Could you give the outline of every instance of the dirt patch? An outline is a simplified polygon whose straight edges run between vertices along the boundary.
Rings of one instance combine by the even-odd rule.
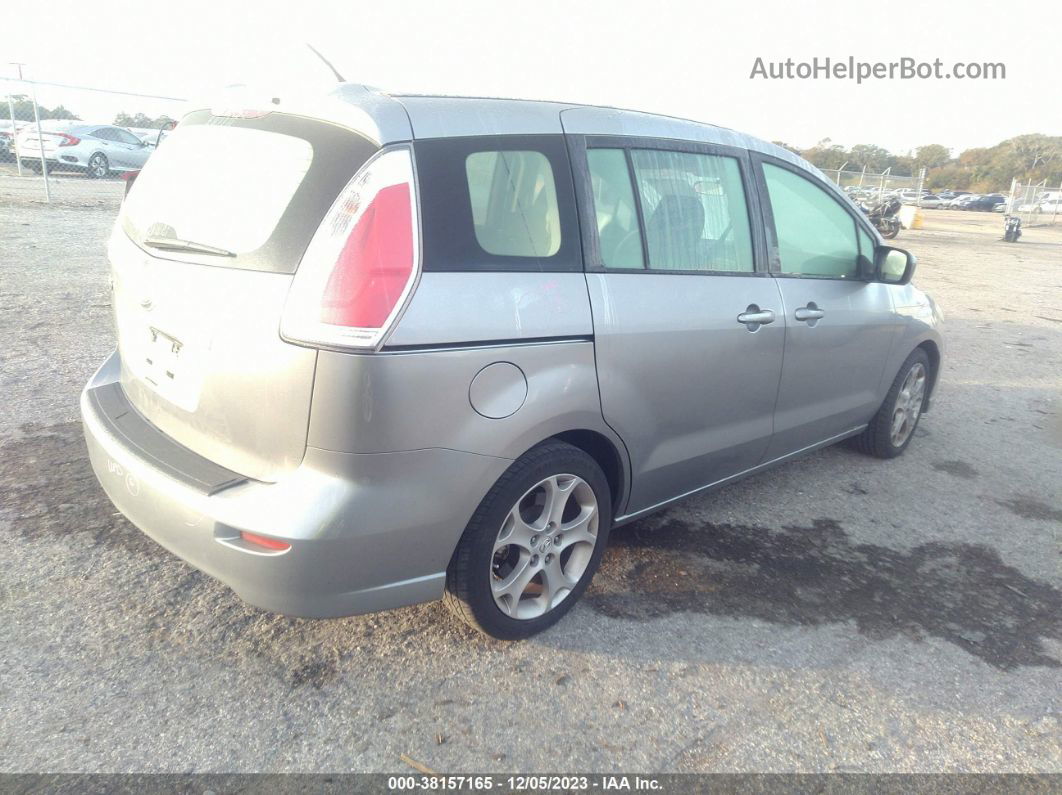
[[[932,467],[937,470],[959,477],[967,479],[973,479],[977,477],[978,471],[966,462],[952,460],[950,461],[939,461],[932,463]]]
[[[1062,666],[1044,647],[1043,638],[1062,639],[1062,592],[1005,564],[996,550],[977,544],[925,543],[906,553],[875,544],[855,544],[834,519],[816,519],[808,526],[792,526],[779,529],[727,524],[694,526],[672,519],[655,528],[641,523],[613,534],[609,554],[586,599],[597,612],[616,618],[647,620],[678,612],[685,612],[751,618],[792,626],[850,622],[865,636],[883,640],[900,634],[915,639],[933,637],[946,640],[999,669],[1010,670],[1023,666]]]
[[[1006,508],[1018,516],[1027,519],[1058,522],[1062,523],[1062,510],[1049,505],[1033,497],[1019,495],[1007,500],[995,500],[998,504]]]

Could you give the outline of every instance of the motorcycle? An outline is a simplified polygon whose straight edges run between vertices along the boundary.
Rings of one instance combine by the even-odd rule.
[[[1017,242],[1022,233],[1021,228],[1021,219],[1017,216],[1008,215],[1005,216],[1005,223],[1004,227],[1005,231],[1004,238],[1005,242]]]
[[[891,239],[897,236],[901,228],[901,224],[897,216],[902,204],[895,196],[890,198],[871,204],[861,203],[860,207],[885,239]]]

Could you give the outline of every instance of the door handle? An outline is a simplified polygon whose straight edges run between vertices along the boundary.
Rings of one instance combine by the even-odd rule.
[[[745,311],[737,316],[737,322],[745,325],[748,331],[753,332],[757,330],[761,325],[766,325],[775,321],[775,313],[768,309],[761,310],[756,304],[750,304]]]
[[[811,327],[815,325],[816,321],[824,317],[825,313],[824,310],[818,308],[814,302],[810,302],[807,306],[795,310],[795,318],[799,321],[808,322]]]

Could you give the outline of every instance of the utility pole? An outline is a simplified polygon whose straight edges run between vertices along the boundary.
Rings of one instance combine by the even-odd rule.
[[[38,145],[40,150],[41,170],[43,178],[46,197],[46,201],[50,203],[51,197],[47,166],[44,150],[39,109],[36,92],[36,84],[30,80],[31,94],[34,110],[34,117],[37,130]],[[26,82],[23,76],[22,68],[26,63],[10,62],[18,68],[19,80]]]
[[[23,177],[23,170],[18,146],[17,127],[15,123],[14,106],[10,91],[7,96],[7,100],[9,111],[9,116],[12,128],[12,140],[18,175]],[[20,82],[22,79],[22,69],[23,63],[15,62],[9,63],[17,68]]]

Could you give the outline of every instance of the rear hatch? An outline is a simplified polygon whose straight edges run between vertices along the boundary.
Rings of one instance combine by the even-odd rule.
[[[201,111],[188,115],[148,162],[126,199],[109,246],[123,388],[131,402],[146,419],[182,445],[227,468],[254,479],[272,481],[298,465],[304,454],[317,351],[281,341],[278,330],[288,289],[305,248],[340,190],[378,147],[350,130],[329,123],[277,112],[229,117]]]

